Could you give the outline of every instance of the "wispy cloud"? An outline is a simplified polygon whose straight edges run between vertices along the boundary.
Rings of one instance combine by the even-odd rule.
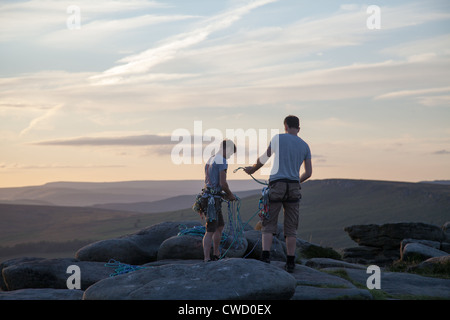
[[[22,136],[26,134],[43,123],[47,120],[54,116],[63,106],[63,104],[60,104],[48,110],[40,116],[32,120],[27,127],[20,132],[20,136]]]
[[[433,154],[438,155],[450,155],[450,151],[448,150],[443,149],[441,150],[440,150],[433,152]]]
[[[180,34],[165,41],[158,46],[147,50],[139,54],[123,58],[119,62],[124,64],[109,69],[101,74],[90,78],[97,84],[108,84],[120,82],[123,77],[132,75],[145,73],[153,67],[163,62],[173,59],[179,51],[200,43],[208,38],[209,35],[217,31],[222,30],[230,26],[240,18],[254,9],[272,2],[276,2],[278,0],[259,0],[248,3],[244,6],[219,14],[211,18],[206,19],[201,26],[192,31]]]
[[[70,5],[76,5],[81,9],[82,17],[82,23],[88,24],[94,20],[103,20],[101,18],[112,14],[132,12],[137,12],[150,9],[167,7],[167,4],[162,2],[141,0],[118,0],[114,1],[104,0],[98,0],[94,1],[86,0],[79,0],[75,2],[66,0],[31,0],[27,1],[13,2],[0,4],[0,21],[2,21],[2,27],[0,33],[0,42],[5,41],[29,39],[33,40],[44,39],[47,35],[57,31],[66,29],[67,9]],[[136,22],[139,20],[130,20]]]
[[[180,143],[185,143],[197,141],[211,141],[211,137],[205,136],[199,136],[189,135],[185,137],[175,136],[173,141],[171,135],[141,134],[143,135],[112,136],[94,137],[81,137],[62,139],[47,140],[43,141],[32,142],[31,145],[50,146],[123,146],[153,146],[174,145]]]
[[[133,136],[113,137],[82,137],[66,139],[62,139],[50,140],[37,142],[31,143],[35,145],[58,146],[136,146],[157,145],[172,144],[170,136],[166,136],[154,135],[148,134],[150,135],[137,135]]]

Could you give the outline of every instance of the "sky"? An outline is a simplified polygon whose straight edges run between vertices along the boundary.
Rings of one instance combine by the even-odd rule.
[[[313,179],[343,178],[417,182],[450,179],[450,4],[449,0],[345,2],[326,0],[309,1],[297,0],[148,1],[142,0],[41,0],[17,1],[3,0],[0,6],[0,187],[38,185],[54,181],[105,181],[203,179],[204,152],[228,132],[258,134],[258,145],[245,138],[238,145],[249,152],[245,162],[231,159],[230,169],[253,164],[255,155],[262,153],[272,134],[284,132],[283,121],[288,114],[299,116],[301,124],[300,137],[308,143],[312,152]],[[189,142],[199,142],[201,157],[180,163],[174,161],[173,152]],[[229,171],[228,179],[249,179],[246,173]],[[268,179],[261,172],[255,177]]]

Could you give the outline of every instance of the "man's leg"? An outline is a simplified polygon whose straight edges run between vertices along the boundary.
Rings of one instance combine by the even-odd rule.
[[[270,262],[270,253],[273,240],[273,235],[277,233],[278,227],[277,223],[278,221],[278,215],[281,208],[282,204],[281,202],[273,202],[269,204],[269,210],[268,214],[269,218],[262,221],[262,253],[261,260],[265,262]]]
[[[220,257],[220,244],[222,236],[222,231],[223,233],[224,226],[221,226],[217,228],[212,237],[214,250],[213,253],[215,256]]]
[[[211,260],[210,255],[212,240],[213,236],[215,232],[210,232],[206,231],[204,236],[203,239],[203,245],[204,261],[208,261]]]
[[[296,237],[294,236],[288,236],[286,237],[286,241],[287,255],[289,256],[293,256],[295,255],[296,245]]]
[[[286,202],[283,204],[284,212],[284,231],[286,239],[287,259],[286,267],[285,267],[288,272],[293,272],[295,267],[295,261],[296,239],[297,231],[299,219],[299,202]]]

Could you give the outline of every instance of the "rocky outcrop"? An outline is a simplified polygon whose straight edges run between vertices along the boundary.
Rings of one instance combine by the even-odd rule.
[[[429,258],[445,256],[449,254],[445,252],[428,245],[420,243],[413,242],[405,245],[401,253],[401,260],[406,261],[416,261],[418,260],[423,261]]]
[[[181,228],[188,228],[201,225],[199,221],[184,221],[182,222],[164,222],[145,228],[134,234],[128,235],[113,239],[102,240],[88,245],[78,250],[75,256],[78,259],[84,261],[93,261],[106,262],[112,259],[130,264],[141,264],[156,260],[160,245],[167,239],[178,234]]]
[[[355,225],[344,228],[352,240],[362,246],[366,246],[380,248],[384,250],[393,249],[398,249],[400,242],[404,239],[410,238],[435,241],[442,242],[444,239],[443,229],[437,226],[423,223],[404,222],[402,223],[391,223],[380,225],[373,224],[363,225]]]
[[[171,222],[156,225],[146,228],[135,234],[95,243],[79,250],[76,255],[87,260],[70,258],[60,259],[50,259],[26,257],[6,261],[0,264],[0,300],[12,299],[17,300],[52,299],[176,299],[188,300],[217,299],[320,299],[373,299],[372,291],[365,287],[367,278],[366,265],[342,260],[336,251],[297,238],[297,264],[293,273],[287,273],[284,269],[286,254],[286,245],[282,236],[274,237],[270,265],[259,261],[261,250],[261,232],[257,230],[247,230],[240,236],[244,246],[233,253],[226,242],[223,249],[232,255],[215,262],[203,262],[202,237],[177,232],[189,225],[194,226],[199,223]],[[449,298],[450,280],[426,277],[417,275],[411,276],[400,275],[396,272],[383,272],[381,276],[381,290],[391,298],[401,298],[405,295],[410,296]],[[406,250],[417,245],[427,246],[435,250],[441,249],[445,241],[417,239],[411,235],[399,242],[397,250],[393,249],[398,255],[401,248]],[[66,269],[71,265],[77,265],[80,269],[81,290],[67,290],[67,278],[72,275]],[[431,258],[423,267],[435,266],[433,270],[438,270],[447,275],[449,266],[448,254],[438,258]],[[389,247],[358,246],[359,254],[365,253],[368,262],[375,255],[386,255]],[[127,245],[136,249],[126,253]],[[239,258],[231,257],[235,253]],[[120,257],[127,259],[121,262]],[[144,257],[138,257],[143,252]]]
[[[84,299],[89,300],[131,300],[140,300],[144,299],[159,300],[245,300],[290,299],[295,292],[296,282],[292,276],[283,270],[257,260],[232,258],[209,263],[202,262],[190,265],[172,264],[148,268],[124,275],[100,281],[87,289],[84,294]]]
[[[349,226],[344,229],[355,242],[360,245],[357,247],[343,249],[343,259],[349,262],[368,264],[373,264],[386,265],[400,259],[409,259],[413,256],[424,260],[430,257],[445,255],[449,253],[449,244],[447,241],[447,230],[445,226],[441,227],[434,225],[422,223],[404,222],[379,225],[374,224]]]
[[[58,289],[53,289],[43,288],[41,289],[23,289],[12,291],[4,292],[0,291],[0,300],[81,300],[84,292],[80,290]]]
[[[107,278],[112,271],[105,267],[105,263],[82,261],[70,258],[60,259],[41,259],[37,258],[31,259],[30,258],[23,261],[19,259],[8,263],[1,271],[4,284],[3,290],[11,291],[15,290],[33,288],[67,289],[67,280],[72,272],[67,273],[68,266],[75,265],[80,268],[80,283],[82,291],[102,279]]]

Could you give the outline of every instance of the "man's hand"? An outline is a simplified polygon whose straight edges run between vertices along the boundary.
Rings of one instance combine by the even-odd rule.
[[[235,201],[236,200],[236,196],[235,198],[234,194],[229,195],[228,193],[226,196],[226,199],[230,201]]]
[[[256,172],[256,168],[253,166],[248,166],[243,169],[245,173],[246,172],[248,174],[252,174]]]

